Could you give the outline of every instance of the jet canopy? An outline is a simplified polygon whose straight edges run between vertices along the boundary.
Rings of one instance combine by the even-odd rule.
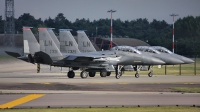
[[[121,51],[134,53],[139,54],[143,54],[141,52],[134,48],[130,46],[117,46],[115,47],[114,47],[110,50],[116,50]]]
[[[136,46],[138,47],[134,47],[138,50],[144,52],[152,53],[156,54],[160,54],[160,52],[153,48],[148,46]]]
[[[155,49],[160,52],[162,53],[166,53],[171,54],[173,53],[169,50],[163,47],[159,46],[152,46],[151,48]]]

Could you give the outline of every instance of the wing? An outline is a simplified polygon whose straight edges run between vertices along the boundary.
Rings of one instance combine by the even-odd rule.
[[[86,62],[91,61],[102,61],[100,62],[104,61],[102,62],[106,61],[106,58],[109,57],[113,57],[113,54],[107,54],[96,52],[92,52],[94,53],[91,52],[89,53],[80,53],[72,55],[70,55],[63,59],[63,60],[68,61],[78,61],[83,62],[81,61],[85,62],[88,61]]]

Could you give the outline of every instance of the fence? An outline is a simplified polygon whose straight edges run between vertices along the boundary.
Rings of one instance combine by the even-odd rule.
[[[154,74],[157,75],[157,74],[162,75],[200,75],[200,57],[199,59],[196,55],[194,58],[191,58],[196,62],[189,64],[173,65],[165,65],[160,68],[159,68],[156,66],[154,66]]]

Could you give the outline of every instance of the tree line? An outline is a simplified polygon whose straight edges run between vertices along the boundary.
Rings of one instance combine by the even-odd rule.
[[[34,28],[32,30],[34,34],[38,33],[37,27],[44,27],[55,28],[54,32],[58,35],[60,29],[73,29],[72,34],[75,35],[77,30],[86,30],[86,34],[91,38],[96,36],[110,37],[110,19],[106,18],[107,19],[102,19],[90,21],[89,19],[77,19],[73,22],[69,21],[64,15],[63,13],[59,13],[55,18],[48,18],[44,20],[40,19],[36,19],[28,13],[25,13],[18,18],[15,18],[15,33],[22,34],[22,26],[30,26]],[[122,21],[118,19],[113,20],[113,33],[114,37],[119,38],[135,38],[144,41],[153,46],[162,46],[167,48],[171,50],[172,48],[172,24],[169,24],[163,20],[159,21],[155,19],[150,23],[145,17],[144,19],[140,18],[135,20],[127,21]],[[191,16],[186,17],[177,19],[175,22],[175,52],[182,55],[186,55],[195,56],[200,54],[200,16],[195,17]],[[3,34],[4,32],[4,21],[1,15],[0,17],[0,33]]]

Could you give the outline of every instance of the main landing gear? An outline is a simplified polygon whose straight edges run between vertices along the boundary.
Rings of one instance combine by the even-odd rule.
[[[80,77],[84,79],[88,77],[88,76],[91,77],[95,77],[96,73],[97,72],[88,72],[84,70],[80,73]],[[103,77],[110,76],[111,72],[101,71],[100,72],[100,76]],[[68,78],[74,78],[75,76],[75,74],[73,70],[70,70],[67,74]]]
[[[88,76],[91,77],[95,77],[96,73],[95,71],[91,71],[89,72],[84,69],[83,68],[81,74],[80,72],[80,77],[84,79],[88,77]],[[67,77],[70,78],[74,78],[75,76],[75,74],[73,70],[74,70],[73,68],[69,68],[69,70],[67,74]],[[103,77],[110,76],[111,74],[111,72],[107,72],[106,70],[101,70],[100,72],[100,76]],[[78,69],[74,69],[76,70]]]

